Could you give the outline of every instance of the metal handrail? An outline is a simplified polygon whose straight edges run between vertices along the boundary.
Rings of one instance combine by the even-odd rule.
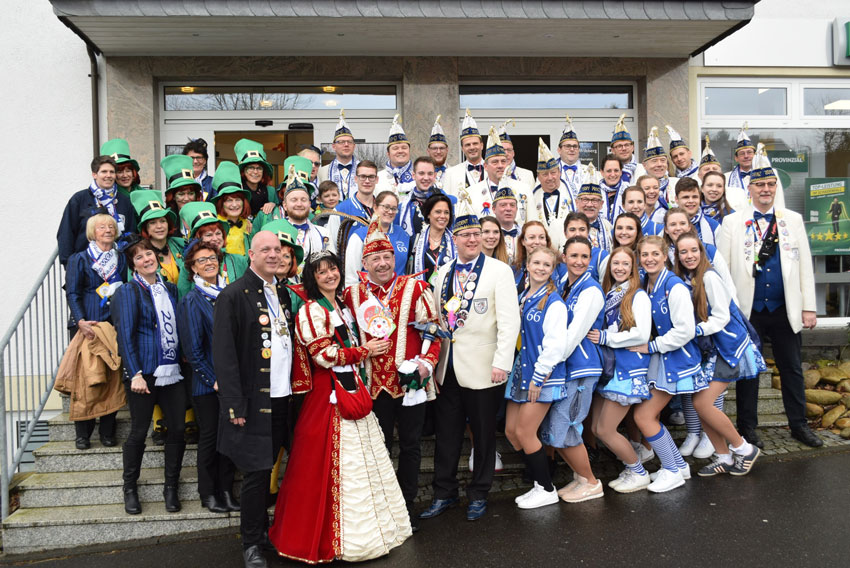
[[[19,469],[23,455],[54,386],[59,364],[68,344],[67,322],[68,312],[66,299],[63,289],[63,268],[58,259],[58,246],[37,278],[0,343],[0,451],[0,499],[2,503],[2,520],[9,516],[9,489],[11,478]],[[24,419],[28,422],[23,436],[9,436],[10,431]]]

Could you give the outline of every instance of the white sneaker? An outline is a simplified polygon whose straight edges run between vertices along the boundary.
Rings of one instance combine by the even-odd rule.
[[[601,481],[597,480],[596,484],[591,485],[586,480],[573,486],[570,491],[560,494],[559,497],[566,502],[571,503],[577,503],[603,497],[604,493]]]
[[[537,489],[540,485],[535,481],[533,485],[532,489],[531,489],[525,493],[520,495],[515,498],[515,503],[519,504],[521,502],[533,494]]]
[[[685,420],[684,415],[682,411],[677,411],[670,414],[668,421],[671,425],[685,425]]]
[[[685,439],[679,447],[679,451],[683,457],[690,456],[693,454],[694,450],[700,442],[700,435],[696,434],[688,433]]]
[[[473,470],[473,452],[471,447],[468,462],[468,468],[471,473]]]
[[[518,507],[521,509],[532,509],[557,503],[559,501],[559,497],[554,488],[550,491],[546,491],[542,486],[536,484],[530,495],[525,499],[518,503]]]
[[[680,472],[672,472],[663,468],[657,472],[658,474],[656,479],[647,486],[648,491],[656,493],[666,492],[679,487],[680,487],[686,483]]]
[[[643,464],[651,460],[655,457],[655,452],[651,447],[647,448],[640,443],[636,443],[635,450],[640,461]]]
[[[687,480],[691,479],[691,475],[690,468],[689,464],[686,463],[684,468],[680,468],[678,471],[680,475],[681,475],[683,479]],[[655,482],[660,472],[664,470],[664,467],[655,472],[650,473],[650,479]]]
[[[615,489],[624,479],[630,471],[628,468],[627,468],[620,472],[619,476],[615,479],[608,482],[609,488]]]
[[[651,482],[650,477],[648,474],[639,475],[630,470],[626,469],[626,474],[622,480],[614,489],[616,491],[620,493],[632,493],[643,489],[649,486]]]
[[[499,472],[503,470],[504,467],[500,453],[496,450],[495,465],[495,472]]]
[[[692,454],[694,458],[705,459],[711,457],[716,450],[705,432],[703,432],[699,442]]]

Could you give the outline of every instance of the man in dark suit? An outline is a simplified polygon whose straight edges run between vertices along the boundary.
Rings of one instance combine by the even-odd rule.
[[[292,305],[284,284],[274,277],[282,260],[281,246],[277,236],[269,231],[260,231],[254,237],[249,254],[251,265],[244,275],[222,290],[215,305],[213,329],[213,361],[219,388],[220,409],[223,415],[219,423],[218,451],[229,457],[243,473],[241,497],[241,529],[245,566],[253,568],[267,566],[262,550],[269,547],[267,508],[271,470],[280,447],[288,445],[287,410],[292,391],[290,377],[292,366]]]

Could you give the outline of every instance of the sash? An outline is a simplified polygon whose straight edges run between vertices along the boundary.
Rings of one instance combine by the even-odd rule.
[[[355,174],[358,162],[352,158],[351,167],[347,170],[339,167],[340,164],[335,157],[328,166],[328,178],[336,184],[340,191],[340,195],[345,196],[345,198],[352,198],[357,190],[356,178]]]
[[[429,245],[430,225],[426,224],[416,244],[416,248],[414,252],[414,265],[413,274],[417,274],[416,279],[424,280],[424,274],[425,268],[424,264],[425,256],[428,252]],[[455,258],[457,254],[450,230],[446,229],[443,234],[440,246],[435,260],[434,273],[444,264],[450,260]]]
[[[142,289],[150,293],[157,318],[157,329],[159,340],[157,347],[157,366],[154,372],[155,386],[167,386],[183,380],[178,363],[178,340],[176,319],[172,302],[161,276],[157,275],[155,284],[149,285],[136,271],[133,278]]]
[[[441,292],[440,308],[450,332],[454,332],[456,329],[464,327],[465,321],[469,314],[469,309],[473,304],[475,292],[477,288],[476,284],[480,276],[484,261],[485,255],[480,253],[462,286],[456,270],[457,261],[455,257],[446,275]],[[450,310],[451,306],[446,305],[455,300],[458,305],[459,310]],[[454,293],[450,300],[449,293],[450,289]]]
[[[606,328],[619,323],[620,309],[622,300],[629,288],[629,284],[627,280],[625,283],[619,284],[614,287],[606,294],[604,312],[604,319]]]

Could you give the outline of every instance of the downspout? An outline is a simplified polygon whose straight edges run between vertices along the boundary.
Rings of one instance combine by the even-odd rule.
[[[92,110],[92,128],[93,156],[98,156],[100,153],[100,134],[99,111],[99,93],[98,82],[99,78],[97,66],[97,57],[93,48],[87,44],[87,51],[90,61],[91,94]]]

